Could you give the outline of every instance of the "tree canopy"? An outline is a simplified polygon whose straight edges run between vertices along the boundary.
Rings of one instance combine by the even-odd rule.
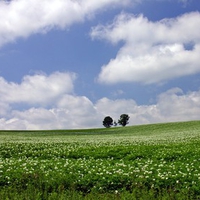
[[[118,124],[123,125],[121,126],[125,126],[130,122],[128,122],[130,117],[126,114],[122,114],[120,117],[119,121],[118,119]]]
[[[108,117],[105,117],[103,121],[103,125],[107,128],[111,127],[113,124],[113,120],[110,116],[106,116]]]

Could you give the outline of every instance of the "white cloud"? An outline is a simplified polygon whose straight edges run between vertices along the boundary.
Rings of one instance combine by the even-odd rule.
[[[32,34],[37,33],[44,33],[54,28],[59,28],[63,29],[70,26],[72,24],[77,22],[81,22],[92,15],[98,10],[108,7],[108,8],[112,5],[128,5],[129,0],[122,1],[120,0],[104,0],[102,1],[86,0],[39,0],[13,0],[8,3],[4,1],[0,1],[0,46],[1,46],[8,42],[12,42],[21,37],[27,37]]]
[[[95,105],[98,112],[99,112],[104,116],[110,116],[117,121],[120,115],[124,113],[134,113],[137,106],[137,105],[135,101],[130,99],[131,100],[122,99],[112,100],[105,97],[105,98],[100,99]]]
[[[200,119],[200,91],[195,91],[184,94],[180,88],[174,88],[159,95],[157,99],[157,103],[152,105],[139,105],[132,99],[121,99],[113,100],[106,98],[99,99],[96,103],[91,102],[86,96],[76,96],[73,91],[73,75],[66,73],[61,73],[57,72],[47,76],[43,75],[29,76],[20,84],[7,82],[1,78],[0,103],[1,108],[0,117],[0,129],[32,129],[62,129],[83,128],[102,127],[102,122],[105,116],[110,115],[116,122],[121,114],[126,113],[130,115],[130,125],[151,123],[172,121],[195,120]],[[7,94],[9,97],[5,98]],[[32,95],[33,92],[36,96]],[[3,91],[2,88],[6,88]]]
[[[23,111],[13,111],[12,114],[14,118],[15,119],[14,124],[21,124],[22,127],[22,124],[25,128],[26,129],[53,129],[56,125],[57,127],[57,122],[55,117],[53,113],[49,110],[42,108],[30,108],[30,109]],[[12,122],[11,124],[13,124]]]
[[[9,105],[6,101],[2,101],[1,99],[0,104],[0,118],[2,116],[6,116],[7,114],[10,110],[11,109]]]
[[[57,107],[58,108],[54,109],[54,113],[56,114],[59,119],[60,123],[61,121],[61,126],[68,127],[76,128],[79,127],[95,127],[99,125],[99,115],[101,115],[96,109],[95,105],[86,97],[84,96],[65,95],[58,101],[57,106]]]
[[[105,39],[115,44],[121,41],[125,43],[120,49],[116,57],[116,58],[110,60],[108,64],[103,66],[98,78],[99,82],[103,83],[112,84],[120,82],[140,82],[146,84],[156,83],[183,76],[198,73],[200,72],[200,35],[197,33],[200,28],[200,12],[193,12],[171,19],[165,19],[155,22],[150,21],[142,15],[136,16],[124,13],[120,14],[114,21],[112,24],[104,26],[100,25],[92,29],[91,36],[94,39]]]
[[[65,95],[61,101],[64,102],[60,107],[55,105],[48,109],[40,107],[36,108],[33,107],[26,110],[14,110],[9,114],[11,115],[0,119],[0,129],[25,129],[29,130],[46,129],[65,129],[80,128],[99,127],[101,123],[103,116],[97,112],[95,107],[90,100],[85,97],[69,95]]]
[[[66,73],[56,72],[49,75],[41,74],[30,76],[25,76],[20,84],[7,81],[0,76],[0,104],[1,108],[0,115],[0,129],[42,129],[65,128],[71,128],[94,127],[98,126],[99,120],[95,120],[98,118],[98,114],[94,105],[87,97],[81,96],[76,96],[74,93],[74,81],[77,76],[73,73]]]
[[[139,124],[157,123],[162,122],[184,121],[195,120],[200,120],[200,91],[195,91],[184,94],[180,88],[174,88],[163,93],[158,96],[157,103],[152,105],[137,105],[134,100],[126,100],[124,99],[112,100],[105,98],[98,101],[96,105],[98,111],[102,113],[105,116],[110,115],[115,120],[119,119],[120,114],[125,113],[129,114],[130,118],[130,125]]]
[[[24,120],[23,122],[18,119],[12,118],[10,119],[0,118],[0,130],[26,130],[27,128],[25,124],[24,125]]]
[[[59,98],[64,94],[73,92],[73,81],[75,80],[76,76],[75,74],[71,73],[64,73],[56,72],[48,76],[41,74],[30,76],[29,75],[25,76],[20,84],[15,83],[11,82],[7,82],[6,80],[1,77],[0,78],[0,102],[6,102],[7,104],[20,103],[24,103],[34,105],[48,105],[52,103],[54,101]]]
[[[195,120],[200,119],[200,91],[190,92],[186,94],[183,94],[183,91],[179,88],[174,88],[160,95],[159,95],[158,99],[157,108],[160,112],[161,118],[162,116],[163,121],[171,121],[190,120]]]

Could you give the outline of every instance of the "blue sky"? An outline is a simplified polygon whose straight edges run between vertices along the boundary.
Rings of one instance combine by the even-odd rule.
[[[16,0],[8,1],[0,0],[0,129],[66,129],[102,127],[102,121],[107,114],[117,121],[122,113],[127,113],[130,117],[130,125],[166,122],[173,121],[198,120],[200,119],[200,28],[200,0],[104,0],[100,1],[90,0]]]

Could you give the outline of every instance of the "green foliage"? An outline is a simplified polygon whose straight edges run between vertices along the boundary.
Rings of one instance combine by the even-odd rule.
[[[9,131],[0,131],[0,199],[74,199],[200,199],[200,183],[199,179],[200,169],[199,165],[200,159],[200,121],[192,122],[160,124],[155,124],[121,128],[81,130],[39,131],[34,132],[28,131],[21,131],[15,132]]]
[[[122,114],[120,117],[119,121],[118,119],[118,124],[123,125],[121,126],[125,126],[130,122],[128,122],[130,117],[126,114]]]
[[[108,117],[105,117],[103,121],[103,125],[107,128],[111,127],[113,124],[113,120],[110,116],[106,116]]]

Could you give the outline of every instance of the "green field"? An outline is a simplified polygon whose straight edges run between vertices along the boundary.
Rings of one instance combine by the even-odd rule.
[[[14,199],[18,200],[23,199],[43,200],[72,199],[76,200],[81,199],[163,199],[200,199],[200,121],[193,121],[189,122],[184,122],[135,126],[98,129],[76,130],[29,131],[0,131],[0,199]]]

